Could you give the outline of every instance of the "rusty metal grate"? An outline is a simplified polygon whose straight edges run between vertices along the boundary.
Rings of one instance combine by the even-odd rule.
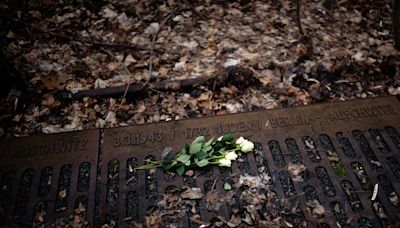
[[[98,162],[98,154],[100,133],[98,129],[89,131],[57,134],[46,136],[35,136],[6,141],[2,141],[0,145],[0,224],[13,224],[17,226],[34,226],[48,225],[58,220],[67,220],[71,215],[78,214],[82,216],[82,220],[93,220],[95,210],[95,197],[96,177]],[[61,225],[64,221],[59,221]]]
[[[220,193],[227,193],[223,188],[224,182],[232,183],[231,174],[237,172],[271,176],[271,192],[277,195],[272,206],[278,208],[280,200],[296,198],[300,205],[299,216],[310,226],[334,227],[338,224],[343,227],[351,226],[364,227],[396,224],[399,218],[400,206],[399,196],[400,186],[400,101],[395,97],[388,97],[294,108],[255,112],[118,128],[105,129],[102,134],[97,130],[23,138],[0,143],[0,224],[45,225],[52,223],[58,218],[68,219],[73,215],[83,212],[90,225],[98,227],[106,223],[126,227],[132,226],[132,221],[143,223],[147,210],[152,208],[162,194],[182,185],[201,188],[203,192],[209,192],[217,178],[216,187]],[[171,177],[159,169],[155,172],[143,171],[135,172],[134,168],[143,164],[145,159],[159,159],[164,146],[170,146],[177,150],[185,143],[190,143],[197,135],[218,136],[227,133],[234,133],[256,141],[253,153],[242,155],[240,161],[234,163],[231,169],[215,167],[195,172],[193,177]],[[326,215],[318,218],[313,217],[305,208],[310,201],[317,201],[326,209]],[[243,206],[239,199],[235,198],[234,203],[221,207],[218,214],[228,219],[234,210]],[[168,223],[173,226],[184,227],[199,227],[190,218],[189,211],[184,217]],[[215,214],[207,210],[203,199],[196,202],[202,220],[207,221],[215,219]],[[295,178],[288,170],[288,166],[293,165],[305,165],[306,169]],[[374,201],[370,200],[375,183],[379,185],[378,195]],[[290,223],[298,226],[295,218]]]
[[[104,130],[104,143],[102,151],[101,180],[99,191],[99,215],[96,221],[98,225],[106,223],[128,226],[132,220],[143,222],[146,210],[153,207],[159,195],[165,193],[171,188],[184,185],[200,187],[204,192],[208,191],[217,177],[216,185],[220,192],[224,192],[223,183],[228,182],[230,173],[243,172],[254,174],[269,174],[272,178],[272,189],[280,199],[298,196],[302,210],[301,214],[310,226],[335,226],[339,224],[343,227],[350,226],[383,226],[396,223],[399,218],[400,206],[399,195],[400,165],[399,161],[400,149],[400,103],[395,97],[390,97],[310,106],[197,119],[110,129]],[[172,146],[177,152],[184,143],[189,143],[197,135],[218,136],[227,133],[233,133],[247,137],[257,143],[253,153],[249,154],[229,169],[215,167],[207,171],[198,173],[195,178],[170,177],[159,168],[155,174],[144,171],[135,172],[133,168],[142,164],[145,159],[160,159],[160,154],[165,146]],[[331,215],[317,220],[304,210],[308,201],[318,200]],[[304,164],[308,169],[300,174],[303,181],[294,181],[288,170],[288,164]],[[197,203],[202,220],[209,221],[216,217],[205,208],[203,200]],[[197,227],[186,216],[175,221],[175,225],[182,227]],[[218,213],[229,220],[232,205],[225,205]],[[373,201],[369,200],[376,182],[380,187],[377,198]]]

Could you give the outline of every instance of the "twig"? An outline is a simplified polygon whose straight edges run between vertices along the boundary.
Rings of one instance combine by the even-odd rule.
[[[135,6],[135,11],[134,12],[138,18],[144,29],[145,28],[147,27],[145,22],[144,22],[143,18],[137,8]]]
[[[297,3],[296,10],[297,17],[296,20],[297,18],[297,23],[299,30],[300,35],[303,36],[304,36],[304,33],[301,22],[301,8],[302,0],[296,0],[296,5]]]
[[[144,50],[145,48],[144,47],[140,47],[136,44],[131,44],[127,42],[104,42],[93,40],[88,40],[78,37],[70,37],[60,33],[58,33],[51,31],[42,29],[36,26],[17,19],[10,19],[13,20],[13,21],[24,25],[42,33],[48,34],[48,35],[65,40],[72,42],[79,42],[79,43],[91,46],[109,47],[120,48],[124,48],[137,50],[139,49]]]
[[[115,58],[124,69],[128,75],[129,77],[129,79],[125,90],[119,106],[117,110],[121,109],[122,106],[128,91],[129,87],[131,83],[130,82],[133,77],[131,73],[125,64],[119,59],[111,52],[103,48],[100,49],[102,50],[111,56]]]
[[[400,50],[400,0],[394,0],[393,3],[393,11],[392,20],[394,39],[395,43],[395,47],[399,50]]]
[[[148,84],[152,76],[152,72],[153,56],[155,44],[156,41],[159,33],[160,33],[161,29],[174,14],[175,16],[176,9],[174,8],[161,23],[158,28],[157,31],[153,34],[152,39],[150,51],[149,64],[148,77],[142,87],[143,88]]]
[[[212,186],[211,191],[213,191],[216,185],[216,183],[218,179],[218,176],[214,181]]]

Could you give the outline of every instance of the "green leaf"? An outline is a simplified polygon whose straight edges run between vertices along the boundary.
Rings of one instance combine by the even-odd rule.
[[[202,150],[201,151],[195,154],[195,155],[198,160],[202,160],[208,156],[208,153],[206,151]]]
[[[233,134],[229,133],[229,134],[224,135],[222,139],[221,138],[221,142],[230,142],[234,140],[235,136]]]
[[[214,145],[213,146],[214,151],[218,151],[222,148],[223,148],[225,143],[223,143],[220,141],[216,141]]]
[[[205,140],[204,136],[199,136],[197,137],[193,140],[192,145],[194,144],[198,144],[199,143],[203,144]]]
[[[186,166],[190,166],[191,165],[191,161],[189,160],[185,162],[184,165]]]
[[[185,171],[185,166],[183,165],[178,166],[176,169],[176,173],[177,171],[178,175],[182,176]]]
[[[214,137],[212,138],[204,144],[204,147],[212,146],[210,145],[213,143]]]
[[[201,151],[202,145],[202,143],[195,143],[197,144],[192,144],[190,145],[189,154],[195,154]]]
[[[185,146],[182,148],[181,153],[182,154],[187,154],[189,147],[186,143]]]
[[[196,163],[198,165],[196,166],[203,167],[209,164],[209,161],[206,159],[202,159],[204,160],[201,160]]]
[[[163,168],[167,171],[174,167],[177,163],[177,162],[178,161],[174,160],[170,163],[165,164],[164,163]]]
[[[207,152],[211,150],[212,148],[212,146],[203,146],[203,151]]]
[[[231,184],[230,184],[226,182],[224,184],[224,189],[227,190],[227,191],[232,189],[232,188]]]
[[[186,163],[186,162],[190,161],[191,155],[183,154],[181,154],[176,160],[182,163]]]

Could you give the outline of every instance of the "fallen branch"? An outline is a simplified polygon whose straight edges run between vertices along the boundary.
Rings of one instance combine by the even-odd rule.
[[[143,87],[143,84],[138,84],[130,85],[127,90],[126,86],[111,87],[107,88],[85,90],[76,92],[77,93],[64,92],[62,95],[63,98],[78,99],[85,97],[115,97],[120,96],[126,93],[128,95],[138,94],[145,91],[147,88],[162,91],[170,90],[174,91],[182,89],[187,88],[193,87],[205,83],[212,78],[207,78],[203,77],[201,78],[189,79],[176,81],[172,80],[165,80],[160,82],[156,82],[151,84],[146,88]]]

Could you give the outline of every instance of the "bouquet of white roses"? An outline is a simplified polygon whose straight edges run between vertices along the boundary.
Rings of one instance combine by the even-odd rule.
[[[220,137],[216,140],[212,138],[206,141],[204,136],[200,136],[194,139],[190,145],[186,144],[182,149],[181,152],[175,155],[171,147],[166,147],[161,155],[162,161],[145,160],[147,164],[136,168],[137,170],[144,169],[149,169],[158,167],[162,167],[167,171],[175,169],[178,174],[181,175],[188,169],[198,167],[204,167],[208,165],[215,165],[231,167],[232,161],[236,160],[238,156],[236,153],[240,151],[246,153],[252,151],[255,145],[250,141],[241,137],[235,140],[234,134],[229,134]]]

